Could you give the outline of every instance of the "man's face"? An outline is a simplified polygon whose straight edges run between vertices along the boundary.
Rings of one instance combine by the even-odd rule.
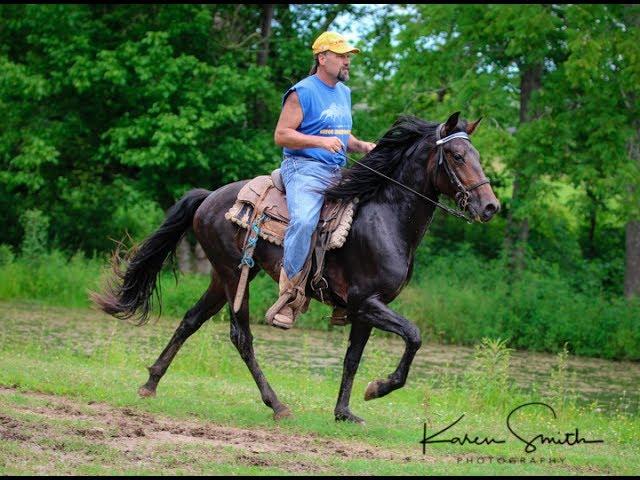
[[[352,53],[338,54],[331,51],[328,51],[321,54],[324,58],[323,66],[328,73],[343,82],[348,81],[350,64]]]

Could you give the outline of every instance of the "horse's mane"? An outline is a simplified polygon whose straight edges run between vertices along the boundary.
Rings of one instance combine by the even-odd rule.
[[[437,123],[425,121],[413,116],[401,116],[378,142],[376,148],[370,152],[359,161],[364,164],[391,178],[398,179],[401,175],[403,167],[416,164],[412,161],[418,156],[426,161],[428,151],[435,146]],[[325,194],[328,199],[352,199],[357,196],[362,202],[372,197],[384,186],[391,183],[358,163],[350,168],[342,170],[340,178],[336,184],[326,189]]]

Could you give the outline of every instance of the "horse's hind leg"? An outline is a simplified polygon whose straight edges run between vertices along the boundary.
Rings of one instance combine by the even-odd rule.
[[[224,283],[230,310],[230,336],[231,340],[239,352],[241,357],[249,369],[260,391],[262,400],[267,406],[273,409],[274,413],[274,419],[278,420],[285,417],[290,416],[290,411],[285,405],[281,403],[266,379],[255,357],[253,346],[253,337],[250,329],[249,320],[249,288],[246,289],[244,295],[241,306],[238,312],[234,313],[232,307],[239,276],[236,272],[226,271]],[[259,268],[255,267],[250,274],[249,281],[257,274]]]
[[[216,273],[214,271],[211,283],[207,290],[200,299],[186,314],[171,339],[154,364],[148,368],[150,376],[147,382],[138,390],[138,394],[143,397],[155,396],[158,383],[168,368],[172,361],[184,342],[201,327],[204,322],[214,315],[223,307],[227,300],[224,293],[224,289]]]

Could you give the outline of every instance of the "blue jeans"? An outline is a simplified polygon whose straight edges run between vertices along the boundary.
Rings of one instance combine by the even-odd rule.
[[[301,270],[310,251],[311,238],[318,224],[321,209],[324,202],[324,189],[339,177],[340,165],[329,165],[316,160],[295,156],[286,156],[281,164],[281,174],[285,185],[287,204],[290,220],[284,239],[284,253],[283,266],[289,280]]]

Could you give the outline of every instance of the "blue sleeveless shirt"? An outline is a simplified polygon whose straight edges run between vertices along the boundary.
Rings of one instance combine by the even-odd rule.
[[[303,113],[303,119],[297,131],[305,134],[332,137],[336,136],[341,140],[345,147],[343,151],[336,153],[332,153],[322,148],[283,149],[284,156],[302,156],[328,164],[342,166],[346,165],[346,150],[352,126],[350,89],[341,82],[337,83],[335,87],[331,87],[326,84],[315,75],[311,75],[299,82],[288,90],[283,97],[283,105],[291,92],[296,90]]]

